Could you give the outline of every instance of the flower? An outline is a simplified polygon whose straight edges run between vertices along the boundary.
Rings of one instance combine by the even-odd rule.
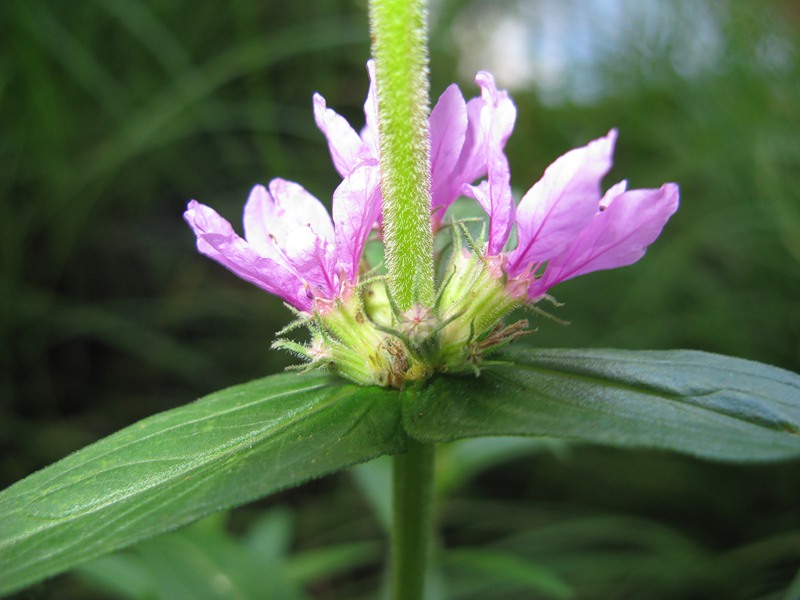
[[[298,184],[281,179],[273,179],[267,188],[258,184],[252,189],[244,209],[244,239],[236,234],[230,223],[209,207],[192,199],[183,216],[196,235],[198,251],[215,260],[238,276],[285,300],[289,304],[306,313],[325,312],[339,299],[348,299],[358,279],[359,264],[365,242],[380,210],[377,179],[377,168],[373,165],[362,165],[348,174],[333,194],[333,222],[322,203]]]
[[[463,187],[487,174],[487,146],[491,146],[501,153],[514,124],[517,110],[504,92],[491,97],[488,93],[466,102],[457,84],[452,84],[440,96],[429,117],[431,185],[431,216],[434,229],[438,229],[448,206],[461,195]],[[367,65],[370,81],[368,96],[364,105],[365,126],[358,134],[345,119],[327,106],[325,99],[318,93],[313,98],[315,121],[327,140],[331,156],[337,171],[344,177],[361,165],[377,165],[379,160],[375,66],[372,60]],[[490,102],[491,110],[486,109]]]
[[[479,117],[481,162],[486,165],[486,179],[476,185],[462,184],[462,193],[476,200],[489,217],[488,237],[482,242],[472,244],[481,248],[477,257],[458,245],[452,254],[445,282],[439,296],[439,317],[445,324],[440,333],[441,362],[449,370],[458,370],[469,364],[476,370],[485,355],[528,332],[526,320],[504,326],[501,319],[513,309],[533,304],[548,296],[549,289],[562,281],[597,270],[626,266],[639,260],[678,207],[679,193],[677,184],[667,183],[657,189],[627,190],[626,180],[616,184],[603,194],[600,182],[610,169],[617,132],[613,129],[604,137],[564,154],[545,170],[543,177],[515,205],[510,184],[510,168],[503,149],[514,123],[515,111],[507,93],[496,88],[494,80],[489,73],[479,72],[475,79],[483,94]],[[514,226],[516,230],[516,247],[506,250]]]
[[[484,257],[500,265],[510,293],[523,293],[525,301],[533,303],[546,296],[549,289],[558,283],[589,272],[626,266],[638,261],[660,233],[669,218],[678,209],[679,191],[677,184],[667,183],[657,189],[627,190],[627,181],[618,182],[603,195],[601,181],[611,168],[617,130],[612,130],[605,136],[561,156],[545,170],[543,177],[527,191],[515,208],[511,191],[509,166],[502,148],[507,130],[491,131],[486,134],[490,141],[485,145],[488,178],[476,186],[464,186],[464,193],[474,198],[489,216],[490,226]],[[483,111],[487,112],[506,100],[505,92],[497,91],[491,74],[480,72],[475,79],[486,98]],[[516,223],[517,245],[512,251],[503,252],[512,228]],[[489,115],[486,120],[499,121]]]
[[[358,133],[316,93],[313,100],[315,121],[327,140],[334,166],[343,179],[333,194],[332,219],[323,205],[300,185],[279,178],[253,188],[244,208],[244,239],[213,209],[192,199],[183,215],[197,237],[197,249],[240,277],[283,299],[299,311],[297,323],[306,325],[311,333],[308,346],[280,338],[272,344],[306,358],[309,368],[327,368],[361,384],[401,388],[409,381],[424,379],[438,371],[478,371],[488,354],[530,331],[526,319],[506,326],[502,319],[515,308],[537,303],[557,283],[589,272],[628,265],[640,259],[678,206],[678,186],[669,182],[658,189],[628,190],[624,180],[602,194],[601,181],[611,168],[616,131],[563,155],[545,170],[543,177],[515,204],[510,183],[510,171],[504,148],[516,120],[516,108],[506,92],[497,88],[491,75],[480,71],[475,80],[482,94],[466,102],[455,83],[445,90],[430,113],[431,226],[438,233],[449,206],[461,195],[474,198],[490,218],[486,240],[470,243],[474,253],[463,247],[458,227],[449,228],[454,240],[434,306],[414,305],[403,310],[396,305],[382,277],[361,278],[370,267],[362,256],[369,234],[380,221],[381,200],[377,116],[374,64],[367,65],[371,83],[364,109],[366,126]],[[516,246],[506,248],[516,227]]]

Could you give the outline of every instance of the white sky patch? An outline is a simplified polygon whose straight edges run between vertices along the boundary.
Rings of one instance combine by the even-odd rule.
[[[660,0],[498,0],[472,5],[462,12],[454,27],[453,36],[459,53],[461,74],[470,80],[477,70],[486,69],[494,74],[500,86],[513,90],[534,87],[545,102],[591,102],[606,93],[601,65],[614,64],[614,58],[624,52],[631,53],[647,68],[650,61],[667,55],[675,71],[685,78],[700,73],[716,64],[721,50],[721,33],[714,13],[706,2],[664,2]]]

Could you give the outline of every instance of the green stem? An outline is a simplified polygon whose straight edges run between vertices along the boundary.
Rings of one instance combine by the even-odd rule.
[[[430,215],[430,146],[428,130],[429,99],[425,0],[370,0],[370,24],[372,39],[372,53],[376,64],[380,150],[381,187],[383,198],[383,221],[386,261],[392,295],[401,309],[406,309],[416,303],[431,307],[434,299],[433,246]]]
[[[392,572],[391,576],[392,600],[421,600],[423,596],[425,577],[427,571],[431,540],[434,479],[435,445],[422,443],[409,438],[407,454],[394,456],[392,544],[391,548]]]

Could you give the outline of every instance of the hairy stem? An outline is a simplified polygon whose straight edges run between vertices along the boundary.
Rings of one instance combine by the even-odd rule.
[[[405,309],[416,303],[431,306],[434,299],[433,247],[430,214],[430,148],[428,128],[429,102],[426,14],[423,0],[370,0],[370,23],[372,39],[372,53],[376,63],[380,149],[381,188],[383,197],[383,225],[390,290],[400,308]]]

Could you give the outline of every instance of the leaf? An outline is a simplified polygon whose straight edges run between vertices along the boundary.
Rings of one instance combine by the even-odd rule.
[[[124,552],[120,552],[98,558],[80,566],[76,570],[77,575],[93,589],[104,592],[108,597],[129,600],[138,600],[144,598],[156,598],[154,581],[139,556],[132,556]]]
[[[387,535],[391,532],[392,520],[392,480],[393,474],[391,458],[387,457],[379,458],[369,462],[360,464],[349,471],[355,483],[362,493],[366,501],[372,510],[377,520]]]
[[[383,543],[372,541],[363,541],[318,548],[298,553],[288,559],[284,574],[288,579],[297,583],[309,584],[315,580],[339,574],[346,571],[380,562],[384,554]]]
[[[502,437],[483,437],[463,440],[440,448],[437,457],[437,491],[441,496],[446,494],[482,472],[510,460],[535,454],[549,453],[556,454],[563,452],[568,446],[564,441],[545,438]],[[359,465],[358,469],[365,465]]]
[[[273,492],[383,454],[403,451],[404,443],[397,392],[346,384],[326,376],[286,374],[268,377],[221,391],[187,405],[143,420],[76,453],[14,485],[0,494],[0,593],[6,593],[142,539],[174,529],[210,513],[247,502]]]
[[[514,555],[497,551],[464,548],[450,551],[446,554],[447,563],[459,567],[470,575],[481,573],[483,587],[496,593],[498,589],[507,586],[527,590],[542,598],[567,599],[575,597],[573,589],[553,571],[534,562],[529,561]],[[464,573],[459,576],[463,585]]]
[[[482,368],[479,379],[440,377],[423,386],[404,403],[404,423],[408,434],[422,441],[439,442],[468,437],[503,435],[549,436],[615,446],[665,449],[724,461],[755,461],[800,458],[800,376],[781,369],[746,360],[692,351],[556,350],[517,350],[500,355],[498,364]]]

